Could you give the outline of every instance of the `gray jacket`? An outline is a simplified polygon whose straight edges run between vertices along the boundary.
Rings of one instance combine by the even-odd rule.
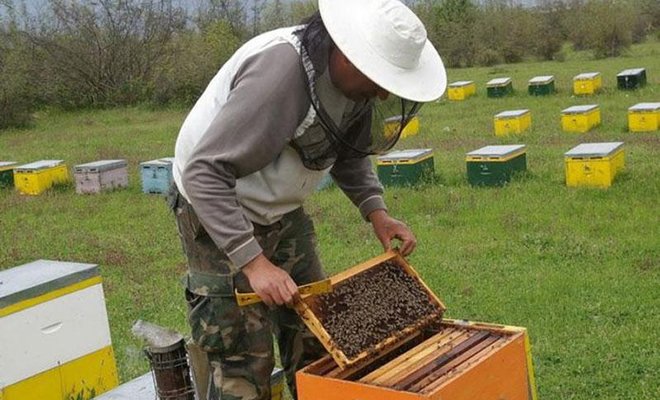
[[[267,225],[277,222],[283,215],[300,207],[315,190],[323,176],[329,172],[337,184],[358,208],[364,218],[373,210],[385,208],[380,185],[368,158],[338,158],[332,166],[323,170],[306,169],[292,143],[306,143],[306,138],[323,136],[313,108],[310,104],[294,31],[297,27],[290,27],[262,34],[243,45],[214,77],[183,123],[176,143],[173,176],[178,189],[191,204],[209,235],[237,267],[241,267],[262,252],[253,235],[253,223]],[[326,69],[316,81],[316,93],[326,106],[329,115],[340,126],[356,106],[333,86]]]

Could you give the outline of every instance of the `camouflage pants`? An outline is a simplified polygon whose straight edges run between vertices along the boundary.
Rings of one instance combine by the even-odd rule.
[[[170,204],[173,208],[182,245],[188,260],[185,295],[189,310],[188,319],[192,332],[192,340],[206,353],[208,360],[209,382],[207,394],[207,400],[266,400],[271,398],[270,376],[275,364],[273,335],[277,338],[281,361],[291,391],[295,398],[295,371],[321,357],[326,351],[308,330],[294,311],[286,307],[269,308],[262,303],[243,307],[238,306],[233,294],[235,289],[241,292],[253,292],[246,277],[230,262],[225,253],[218,248],[203,228],[190,204],[174,189],[170,195]],[[316,250],[316,238],[312,221],[301,208],[285,215],[279,222],[269,226],[254,225],[254,234],[268,259],[289,273],[297,284],[301,285],[325,278]]]

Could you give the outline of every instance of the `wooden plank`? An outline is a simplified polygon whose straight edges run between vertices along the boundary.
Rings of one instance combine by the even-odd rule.
[[[331,378],[346,380],[346,379],[351,380],[352,375],[358,374],[369,366],[386,357],[393,352],[409,343],[413,342],[422,336],[422,332],[415,332],[399,342],[395,343],[395,345],[385,351],[378,353],[372,355],[372,358],[363,362],[352,365],[344,369],[342,369],[337,366],[333,369],[324,374],[326,377]]]
[[[380,381],[380,385],[388,387],[393,387],[397,384],[405,379],[409,376],[416,373],[420,370],[426,367],[444,354],[446,354],[461,343],[468,339],[475,334],[474,332],[464,331],[451,341],[433,349],[415,363],[410,364],[408,368],[402,368],[392,374],[388,374],[389,377]]]
[[[419,381],[436,369],[443,366],[461,354],[468,349],[486,339],[491,334],[488,332],[478,332],[439,357],[426,365],[422,368],[409,375],[393,387],[399,390],[403,390]]]
[[[346,270],[340,272],[334,275],[330,278],[333,285],[343,281],[352,277],[374,266],[382,263],[391,259],[397,258],[398,254],[395,250],[391,250],[381,255],[354,266]]]
[[[347,362],[348,365],[353,364],[362,360],[369,360],[375,354],[381,352],[394,345],[399,341],[417,332],[419,332],[429,325],[435,320],[441,319],[441,314],[433,313],[419,321],[414,325],[408,327],[400,331],[385,339],[372,348],[370,348],[362,352]]]
[[[430,374],[416,384],[409,388],[410,391],[417,392],[430,393],[445,382],[448,378],[448,373],[462,365],[468,365],[471,359],[479,359],[481,354],[486,354],[493,350],[494,348],[499,347],[499,338],[495,336],[491,336],[479,343],[439,369]]]
[[[449,342],[453,341],[466,334],[467,332],[450,329],[448,329],[431,338],[405,354],[399,357],[391,363],[382,367],[382,370],[386,372],[380,378],[376,377],[376,380],[387,379],[386,375],[395,375],[401,371],[409,368],[437,349],[447,345]]]
[[[369,377],[370,381],[364,380],[362,382],[380,385],[387,386],[387,382],[397,375],[405,371],[411,373],[410,369],[415,370],[424,366],[424,360],[430,358],[431,360],[437,358],[432,355],[438,352],[447,351],[453,347],[451,343],[464,340],[470,332],[463,330],[453,330],[443,334],[437,335],[425,343],[421,344],[413,351],[403,355],[395,360],[391,363],[383,366],[377,371]]]
[[[324,376],[338,367],[335,361],[330,355],[327,355],[309,365],[307,368],[312,373],[322,376]]]
[[[457,337],[447,343],[435,348],[424,357],[417,362],[404,365],[405,368],[401,368],[393,374],[391,374],[389,378],[382,381],[381,384],[387,387],[393,387],[400,382],[412,374],[425,367],[444,354],[446,354],[466,340],[475,335],[475,332],[463,331]]]
[[[367,375],[361,378],[360,382],[371,383],[378,379],[382,375],[390,371],[395,368],[407,359],[413,356],[417,353],[429,347],[451,334],[457,332],[455,329],[447,329],[434,335],[428,339],[396,358],[387,363],[382,365]]]
[[[450,319],[443,318],[441,326],[448,326],[484,331],[488,331],[502,335],[514,335],[526,332],[526,328],[499,324],[479,322],[475,321]]]

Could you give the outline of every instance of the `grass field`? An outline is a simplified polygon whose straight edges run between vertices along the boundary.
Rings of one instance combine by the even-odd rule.
[[[421,134],[398,143],[398,148],[434,148],[436,180],[418,187],[388,189],[385,196],[392,214],[407,222],[418,235],[418,250],[408,259],[448,308],[447,317],[523,326],[529,329],[540,399],[660,399],[660,177],[660,132],[632,134],[627,131],[627,108],[639,102],[660,101],[660,42],[635,46],[627,57],[596,61],[581,53],[569,53],[565,62],[530,63],[448,71],[450,81],[469,79],[477,82],[477,96],[463,102],[439,101],[421,108]],[[42,159],[63,159],[70,165],[108,158],[125,158],[129,161],[130,188],[95,196],[76,195],[73,186],[59,187],[37,197],[23,196],[11,190],[0,190],[0,270],[41,259],[99,263],[103,278],[113,342],[122,382],[138,376],[148,369],[140,344],[129,332],[134,320],[143,319],[187,333],[180,278],[186,267],[171,216],[162,197],[142,194],[138,168],[139,162],[172,155],[177,132],[186,110],[151,110],[144,107],[69,113],[39,111],[34,128],[0,132],[0,159],[25,163]],[[306,206],[316,222],[322,259],[330,275],[378,254],[383,250],[353,207],[336,188],[317,193]],[[581,142],[625,141],[626,169],[609,190],[565,187],[563,153]],[[464,153],[489,144],[527,144],[528,172],[503,188],[472,188],[466,181]],[[569,134],[560,130],[560,111],[572,105],[600,104],[603,124],[588,134]],[[493,135],[492,117],[499,111],[526,107],[532,111],[533,129],[523,137],[499,138]],[[580,72],[601,71],[604,89],[597,96],[580,98],[571,95],[571,78]],[[650,84],[638,91],[617,91],[616,73],[632,67],[646,67]],[[555,74],[558,93],[545,97],[530,97],[525,84],[532,76]],[[488,99],[485,93],[485,82],[499,76],[511,76],[516,94],[506,99]]]

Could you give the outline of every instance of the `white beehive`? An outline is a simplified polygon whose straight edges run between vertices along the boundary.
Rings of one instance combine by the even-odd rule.
[[[92,394],[100,394],[116,386],[118,381],[101,279],[96,265],[54,261],[40,260],[0,272],[0,367],[0,398],[4,400],[65,400],[81,398],[86,399]]]
[[[74,175],[76,183],[76,192],[80,194],[93,193],[99,193],[106,190],[110,190],[128,186],[128,179],[127,160],[102,160],[74,166]]]

